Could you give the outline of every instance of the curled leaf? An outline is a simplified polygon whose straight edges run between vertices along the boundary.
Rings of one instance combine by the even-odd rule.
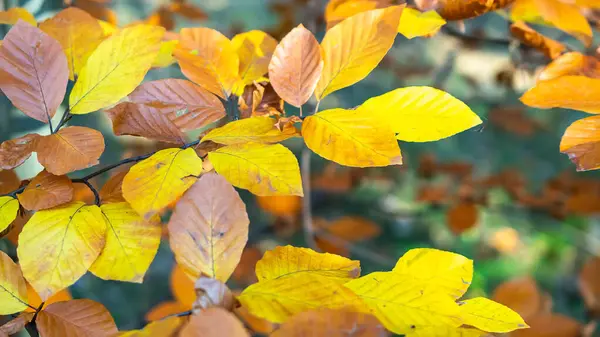
[[[557,41],[547,37],[529,27],[523,22],[520,21],[513,23],[510,27],[511,34],[524,44],[534,48],[538,50],[551,59],[554,59],[560,56],[566,49],[564,45]]]

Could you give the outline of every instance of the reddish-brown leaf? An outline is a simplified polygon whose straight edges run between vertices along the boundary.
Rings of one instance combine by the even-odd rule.
[[[534,48],[538,50],[551,59],[554,59],[560,56],[566,49],[564,45],[557,41],[547,37],[540,33],[534,30],[523,22],[520,21],[513,23],[510,27],[511,34],[524,44]]]
[[[71,201],[73,197],[73,185],[70,179],[66,176],[56,176],[51,174],[44,170],[37,175],[28,185],[22,193],[17,195],[20,203],[25,209],[35,211],[51,208]]]
[[[551,80],[563,76],[584,76],[592,78],[600,78],[600,61],[597,57],[582,54],[578,52],[570,52],[562,55],[554,60],[544,68],[538,76],[539,81]]]
[[[478,211],[477,207],[474,203],[470,202],[460,202],[448,210],[446,218],[449,229],[454,233],[458,235],[469,229],[470,229],[477,225],[478,217]]]
[[[582,297],[587,308],[596,314],[600,313],[600,257],[591,257],[584,265],[579,275],[579,286]]]
[[[580,323],[569,317],[559,314],[546,313],[538,315],[531,318],[527,319],[527,324],[531,327],[528,329],[522,329],[511,332],[510,337],[580,337],[583,327]]]
[[[20,180],[16,174],[13,170],[0,170],[0,195],[9,193],[19,188],[20,184]]]
[[[28,134],[22,137],[6,141],[0,144],[0,169],[8,170],[19,166],[29,158],[31,154],[35,149],[35,142],[40,136],[37,134]]]
[[[223,105],[217,97],[208,91],[197,85],[189,81],[181,79],[163,79],[144,83],[131,93],[129,97],[132,102],[151,106],[157,108],[171,120],[180,130],[185,131],[193,130],[203,127],[220,119],[225,116],[225,110]]]
[[[69,74],[67,60],[59,43],[39,29],[19,20],[6,35],[0,48],[0,88],[17,108],[30,117],[40,121],[46,123],[53,117],[65,94]]]
[[[437,11],[443,18],[449,21],[462,20],[482,15],[491,11],[506,7],[514,2],[516,0],[437,0]]]
[[[172,12],[176,13],[189,20],[199,21],[205,19],[209,16],[200,8],[191,3],[185,2],[174,2],[168,7]]]
[[[385,329],[374,316],[363,313],[359,313],[340,310],[323,309],[304,312],[296,315],[285,323],[270,336],[275,337],[293,337],[316,336],[341,337],[378,337],[386,334]]]
[[[502,106],[492,109],[489,113],[489,121],[495,126],[505,131],[524,137],[532,136],[536,132],[542,128],[541,124],[527,115],[523,106],[518,106],[514,107],[508,106]]]
[[[346,241],[350,241],[352,242],[371,239],[378,236],[381,232],[381,228],[376,223],[364,218],[356,216],[345,216],[334,221],[325,226],[324,230],[337,237]]]
[[[278,196],[257,196],[257,202],[259,207],[265,211],[277,216],[293,216],[298,215],[300,211],[302,206],[302,198],[298,196]]]
[[[114,321],[110,314],[102,304],[86,299],[74,300],[66,302],[60,302],[50,305],[44,310],[39,313],[36,321],[40,334],[45,337],[87,337],[91,336],[98,337],[104,336],[111,337],[117,334],[118,331]]]
[[[239,106],[241,118],[246,118],[256,116],[265,116],[280,115],[284,110],[284,102],[275,91],[270,83],[255,83],[252,85],[246,86],[242,95],[239,100]]]
[[[57,133],[44,137],[40,137],[36,143],[36,151],[38,154],[38,161],[51,173],[57,175],[63,175],[73,171],[83,169],[97,164],[100,156],[104,150],[104,139],[101,133],[91,128],[74,126],[61,129]]]
[[[275,50],[269,66],[269,79],[274,89],[280,97],[292,105],[298,107],[305,103],[313,93],[322,71],[324,63],[323,63],[321,47],[313,34],[302,25],[299,25],[283,38]]]
[[[122,183],[124,178],[128,171],[124,171],[118,173],[114,175],[104,184],[99,193],[101,201],[104,203],[114,203],[121,202],[125,201],[125,200],[122,194]]]
[[[243,325],[234,314],[221,308],[210,308],[192,316],[189,322],[181,331],[179,337],[221,337],[225,336],[230,337],[251,337]]]
[[[525,277],[505,282],[496,288],[494,291],[492,299],[512,309],[518,313],[524,318],[527,319],[536,315],[542,310],[542,296],[535,281],[529,277]],[[530,325],[532,324],[528,321],[527,321]]]
[[[127,102],[123,102],[112,108],[105,111],[112,122],[114,135],[126,135],[139,136],[155,140],[173,143],[178,143],[185,144],[185,136],[179,128],[164,114],[158,109],[154,107],[146,105]]]
[[[568,155],[571,161],[576,164],[578,171],[590,170],[600,168],[600,116],[592,116],[575,121],[566,129],[560,144],[560,151]]]
[[[213,307],[220,307],[229,311],[233,310],[235,304],[235,300],[231,291],[224,283],[218,280],[204,276],[202,276],[195,282],[195,289],[197,298],[193,306],[194,309],[207,309]]]
[[[30,312],[23,312],[18,316],[10,321],[1,326],[0,327],[0,337],[3,333],[7,336],[11,336],[16,334],[25,328],[25,325],[31,321],[33,317],[34,313]]]
[[[251,284],[257,282],[257,278],[255,272],[256,263],[262,258],[262,252],[258,249],[254,247],[246,247],[243,252],[241,256],[240,261],[236,267],[231,277],[238,282],[245,284]]]

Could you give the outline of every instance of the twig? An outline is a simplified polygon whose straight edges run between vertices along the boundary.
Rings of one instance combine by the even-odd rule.
[[[447,25],[444,25],[441,30],[447,35],[456,37],[462,40],[469,42],[475,42],[493,44],[503,46],[508,46],[512,43],[510,39],[496,38],[487,37],[483,36],[483,37],[473,35],[469,35],[461,32]]]
[[[51,133],[55,133],[59,131],[72,117],[71,112],[70,114],[70,109],[67,109],[63,114],[57,126],[54,130],[53,132],[51,129]]]
[[[368,260],[374,263],[390,268],[395,267],[396,261],[389,257],[364,248],[331,234],[324,231],[319,231],[315,233],[317,237],[321,237],[325,239],[334,245],[338,247],[347,249],[355,254],[360,257]]]
[[[193,314],[193,310],[188,310],[188,311],[172,314],[166,316],[160,319],[163,320],[173,317],[182,317],[189,316]]]
[[[99,193],[95,187],[86,179],[73,179],[72,182],[75,183],[80,183],[84,184],[91,190],[94,195],[95,199],[95,204],[99,206],[100,204],[100,198]]]
[[[302,149],[301,158],[301,175],[304,195],[303,199],[302,218],[305,240],[307,245],[314,250],[319,251],[315,238],[315,232],[313,222],[311,204],[311,180],[310,176],[311,160],[311,152],[306,146]]]

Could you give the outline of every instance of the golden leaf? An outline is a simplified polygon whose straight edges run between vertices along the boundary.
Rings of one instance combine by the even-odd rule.
[[[525,104],[533,107],[545,109],[558,107],[563,108],[578,110],[590,113],[600,113],[600,79],[595,79],[582,76],[562,76],[551,80],[538,82],[535,86],[527,91],[520,99]]]
[[[258,30],[253,30],[248,32],[237,34],[231,41],[233,47],[236,51],[239,59],[239,74],[242,87],[248,85],[262,78],[268,71],[269,62],[278,43],[275,39],[266,33]]]
[[[19,202],[12,197],[8,196],[0,196],[0,232],[1,232],[8,228],[11,224],[16,218],[19,210]]]
[[[446,24],[446,21],[435,11],[421,12],[412,8],[405,8],[403,11],[398,29],[398,32],[410,39],[421,36],[431,36],[437,33],[442,26]]]
[[[0,315],[7,315],[20,312],[27,308],[27,293],[25,280],[18,265],[14,263],[10,257],[4,252],[0,251]]]
[[[202,138],[201,142],[208,141],[212,141],[216,143],[228,145],[241,144],[252,142],[259,143],[277,143],[292,137],[296,137],[300,134],[293,125],[285,126],[282,132],[276,127],[276,123],[274,119],[267,117],[252,117],[230,122],[221,127],[213,129]]]
[[[530,328],[519,315],[508,307],[483,297],[478,297],[468,300],[459,302],[461,315],[463,320],[463,324],[471,326],[490,332],[500,332],[504,333],[519,329]]]
[[[575,121],[566,129],[560,144],[560,151],[568,155],[571,161],[577,165],[577,171],[591,170],[600,168],[600,116],[592,116]]]

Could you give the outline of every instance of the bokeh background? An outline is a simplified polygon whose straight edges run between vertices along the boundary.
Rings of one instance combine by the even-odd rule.
[[[534,84],[536,70],[548,61],[535,51],[519,45],[509,37],[507,16],[500,12],[465,21],[465,29],[452,23],[432,38],[407,40],[399,34],[392,50],[376,70],[358,84],[330,95],[321,104],[321,110],[336,107],[351,108],[372,97],[400,87],[415,85],[433,86],[447,91],[467,103],[485,121],[482,125],[450,138],[433,143],[401,143],[405,165],[376,169],[349,169],[329,163],[316,155],[311,156],[312,210],[320,249],[362,260],[363,273],[390,269],[404,252],[415,247],[434,247],[460,253],[475,260],[475,278],[467,296],[493,295],[494,289],[503,282],[526,276],[534,278],[552,304],[553,310],[587,324],[593,319],[580,292],[580,277],[583,266],[600,252],[600,180],[596,172],[577,173],[573,164],[558,150],[561,135],[571,122],[582,117],[582,113],[558,109],[540,110],[526,108],[518,100],[522,92]],[[200,26],[212,27],[231,37],[237,33],[256,29],[266,31],[278,39],[301,22],[321,38],[326,29],[322,18],[326,0],[194,0],[189,2],[202,11],[193,15],[174,15],[166,24],[176,31],[183,27]],[[69,289],[74,298],[90,298],[105,304],[122,330],[142,327],[150,311],[175,300],[172,283],[184,285],[178,276],[172,276],[174,260],[165,239],[142,285],[103,281],[89,274]],[[301,200],[297,198],[257,198],[241,190],[251,220],[249,249],[231,283],[233,288],[240,288],[252,281],[251,270],[261,252],[276,245],[292,244],[306,247],[302,229]],[[127,157],[152,151],[163,145],[132,137],[114,137],[109,119],[101,112],[73,117],[71,124],[90,126],[104,132],[107,146],[100,165],[105,165]],[[0,93],[0,141],[34,132],[48,134],[47,127],[15,110],[6,98]],[[164,0],[112,0],[108,14],[121,25],[146,19],[170,1]],[[40,21],[62,9],[62,0],[1,0],[4,9],[16,6],[26,7]],[[33,177],[42,169],[34,156],[15,171],[22,180]],[[150,71],[147,80],[182,76],[177,65]],[[555,30],[541,30],[575,49],[584,50],[580,43]],[[16,257],[14,245],[9,234],[0,240],[0,249]],[[285,142],[300,157],[301,139]],[[100,187],[109,176],[103,176],[93,183]],[[82,186],[79,196],[87,199],[89,192]],[[600,272],[596,271],[588,277],[600,281]],[[0,25],[0,38],[10,27]],[[287,114],[297,114],[293,107],[286,106]],[[191,296],[191,292],[178,295],[179,299]]]

